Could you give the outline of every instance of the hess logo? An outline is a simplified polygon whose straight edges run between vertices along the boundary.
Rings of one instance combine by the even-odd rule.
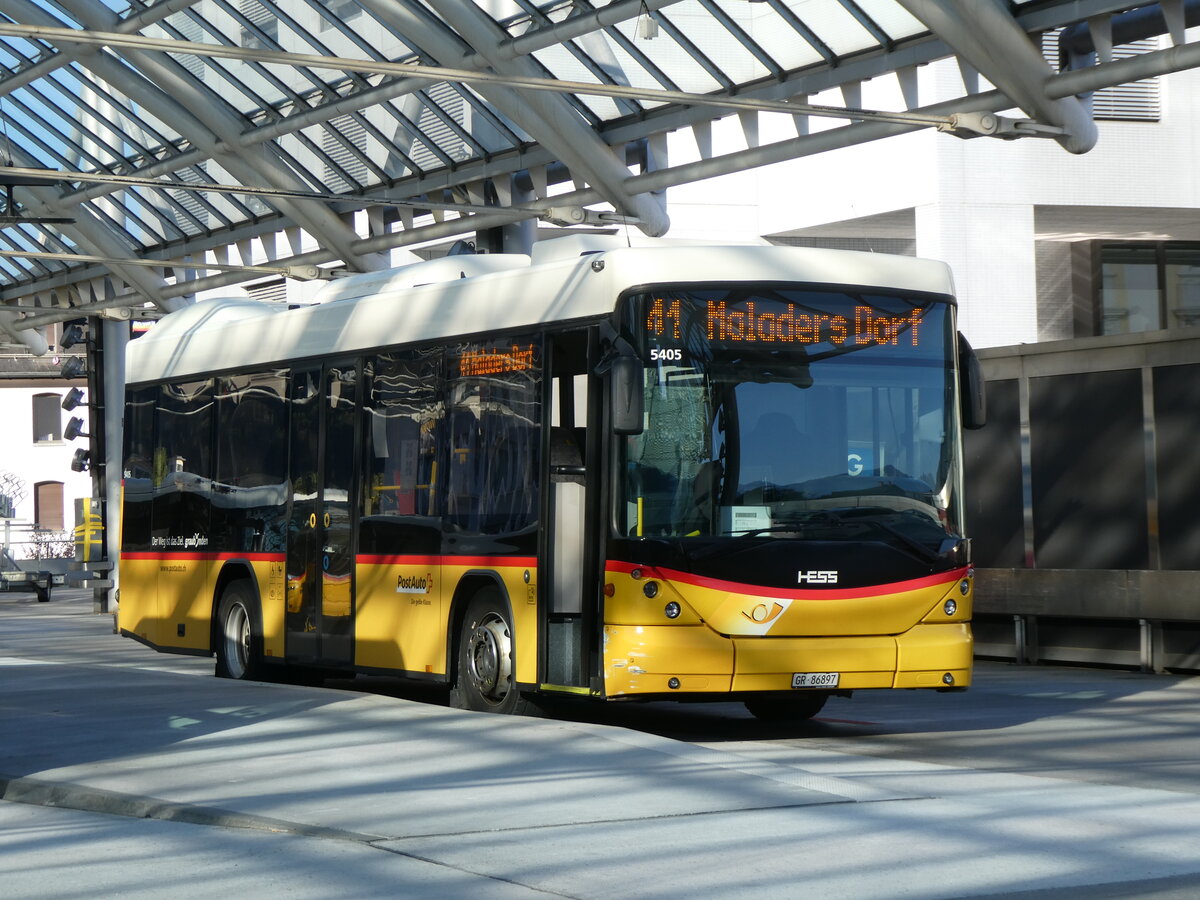
[[[838,583],[838,572],[825,570],[798,571],[798,583],[805,584],[834,584]]]

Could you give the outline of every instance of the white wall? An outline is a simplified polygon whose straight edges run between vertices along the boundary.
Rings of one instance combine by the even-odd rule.
[[[74,498],[91,497],[92,489],[90,472],[76,473],[70,467],[75,451],[90,446],[86,438],[35,443],[33,432],[33,396],[42,393],[53,393],[64,396],[69,388],[61,383],[51,383],[36,387],[10,387],[0,381],[0,420],[3,424],[3,432],[0,436],[0,472],[11,473],[24,481],[25,497],[16,503],[14,523],[30,524],[34,519],[34,486],[41,481],[63,482],[63,512],[64,525],[68,530],[74,527]],[[83,431],[89,431],[86,406],[81,406],[70,412],[61,411],[63,429],[72,415],[84,419]]]

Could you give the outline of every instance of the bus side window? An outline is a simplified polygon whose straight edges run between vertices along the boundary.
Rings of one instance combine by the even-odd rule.
[[[221,546],[242,552],[283,550],[285,540],[288,449],[287,371],[278,370],[219,378],[216,398],[217,434],[212,521],[214,537]]]
[[[158,388],[144,388],[127,392],[123,467],[122,550],[150,550],[152,522],[151,517],[154,486],[153,480],[154,412]]]
[[[441,358],[439,352],[416,355],[396,353],[378,357],[368,362],[366,368],[367,390],[364,405],[369,421],[366,468],[367,476],[363,510],[366,516],[433,517],[440,513],[439,458],[439,441],[443,430],[444,408],[440,390]]]
[[[480,507],[484,500],[482,479],[480,469],[483,462],[479,437],[480,423],[471,408],[459,407],[451,409],[449,417],[449,434],[450,438],[448,484],[447,514],[450,521],[465,531],[474,533],[482,530],[478,518]]]
[[[450,436],[447,514],[450,523],[468,534],[500,535],[532,531],[538,523],[541,422],[541,343],[536,337],[518,338],[490,343],[469,343],[456,346],[450,354],[447,379],[448,417]]]
[[[183,549],[187,542],[203,538],[206,547],[210,532],[209,512],[211,485],[211,457],[213,406],[213,380],[162,385],[158,390],[155,445],[152,477],[154,484],[152,543],[157,542],[160,547]]]

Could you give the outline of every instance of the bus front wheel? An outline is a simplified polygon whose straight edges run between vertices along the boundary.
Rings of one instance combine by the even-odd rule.
[[[458,644],[456,682],[451,698],[452,705],[465,709],[510,714],[524,711],[525,705],[516,687],[513,669],[512,626],[508,610],[498,589],[490,587],[479,591],[470,601],[463,621]]]
[[[761,697],[745,699],[744,705],[753,716],[761,720],[777,722],[808,720],[821,711],[829,696],[828,692],[818,691],[810,691],[786,695],[766,695]]]
[[[256,595],[246,581],[234,581],[224,591],[219,602],[216,641],[216,676],[244,680],[254,680],[261,677],[261,654],[262,636],[261,627],[258,623],[258,607]]]

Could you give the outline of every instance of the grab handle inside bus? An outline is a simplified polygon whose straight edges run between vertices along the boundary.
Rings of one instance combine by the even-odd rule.
[[[609,388],[613,433],[620,435],[636,435],[642,433],[644,414],[643,388],[644,374],[640,360],[632,356],[619,356],[613,360],[609,373]]]

